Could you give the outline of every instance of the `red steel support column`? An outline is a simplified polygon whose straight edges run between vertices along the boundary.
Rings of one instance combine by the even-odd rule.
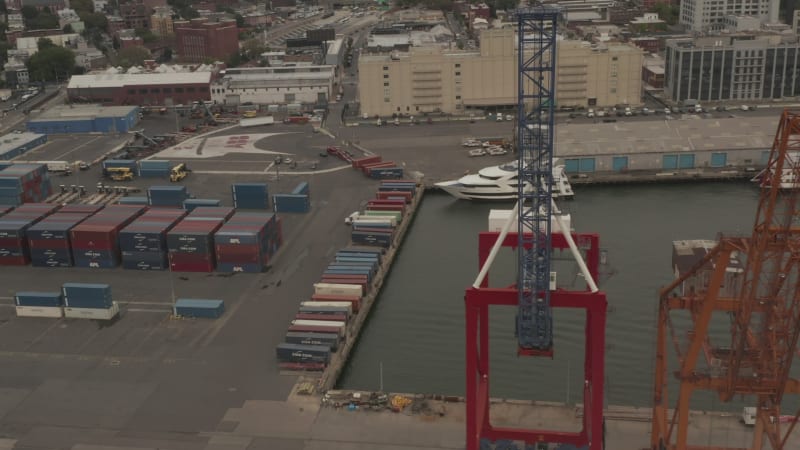
[[[584,446],[599,450],[603,448],[604,364],[607,301],[604,293],[598,292],[557,290],[552,292],[551,303],[553,308],[584,309],[586,313],[584,375],[584,408],[583,429],[577,433],[540,430],[527,430],[492,427],[489,418],[489,305],[517,306],[517,288],[488,288],[488,274],[479,289],[469,288],[465,296],[466,311],[467,411],[467,450],[478,450],[481,437],[494,441],[502,439],[521,441],[531,444],[538,442],[561,443]],[[586,263],[593,278],[597,279],[599,267],[599,237],[595,234],[573,234],[573,238],[581,245],[590,244],[586,250]],[[485,262],[499,233],[487,232],[479,234],[479,257],[480,267]],[[563,235],[552,235],[553,248],[562,249],[568,247]],[[503,243],[503,247],[514,247],[517,241],[516,234],[510,232]]]

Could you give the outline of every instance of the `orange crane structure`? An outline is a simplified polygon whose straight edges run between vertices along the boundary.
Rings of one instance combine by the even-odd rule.
[[[784,111],[781,116],[767,166],[760,181],[760,195],[754,228],[750,237],[720,237],[717,245],[696,264],[660,292],[651,445],[652,450],[677,450],[713,448],[706,445],[691,445],[688,440],[690,398],[696,390],[715,392],[723,403],[741,397],[752,399],[757,410],[752,443],[742,443],[742,448],[780,450],[785,448],[797,424],[800,411],[786,424],[781,424],[781,405],[786,394],[800,394],[800,381],[792,377],[790,371],[800,335],[800,191],[795,183],[800,182],[800,113]],[[668,401],[668,375],[671,369],[679,384],[676,403],[672,406]],[[677,354],[677,370],[667,350],[671,344]]]

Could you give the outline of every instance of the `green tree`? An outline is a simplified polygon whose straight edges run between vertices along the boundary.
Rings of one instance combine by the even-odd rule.
[[[69,5],[70,3],[70,8],[74,9],[78,13],[85,12],[90,13],[94,12],[94,5],[92,0],[70,0]]]
[[[83,12],[78,14],[84,23],[86,28],[90,30],[98,30],[106,32],[108,28],[108,19],[103,13]]]
[[[49,48],[55,47],[55,45],[51,39],[47,38],[40,38],[37,42],[37,47],[39,51]]]
[[[62,28],[62,32],[66,34],[70,34],[75,32],[74,31],[71,25],[72,24],[67,24]]]
[[[173,51],[171,48],[167,47],[163,49],[163,50],[160,57],[159,58],[159,62],[168,62],[172,60],[173,55]]]
[[[242,64],[243,60],[242,56],[240,53],[236,52],[231,55],[226,63],[228,67],[236,67]]]
[[[245,21],[244,17],[240,14],[237,13],[235,16],[236,23],[238,28],[244,28],[245,26]]]
[[[39,13],[38,9],[33,6],[29,5],[26,5],[21,7],[21,12],[25,21],[32,19],[38,16],[40,14]]]
[[[154,42],[158,40],[158,36],[157,36],[150,30],[143,28],[139,28],[135,30],[136,36],[140,37],[146,43],[150,43]]]
[[[57,81],[66,80],[73,72],[75,68],[75,55],[71,50],[61,47],[54,46],[50,47],[46,47],[30,57],[27,64],[31,81]]]
[[[59,27],[58,17],[45,9],[40,12],[36,12],[36,14],[31,17],[24,20],[25,22],[26,28],[33,30],[42,29],[54,29]]]
[[[663,20],[669,25],[673,25],[677,24],[679,16],[679,6],[658,2],[653,7],[653,12],[658,13],[659,17]]]
[[[120,50],[113,59],[113,66],[120,66],[127,68],[134,66],[142,65],[144,61],[151,58],[151,53],[147,48],[140,46],[135,46]]]
[[[262,53],[268,50],[264,45],[260,39],[249,39],[242,44],[241,50],[248,59],[253,60],[258,59]]]
[[[180,9],[179,10],[179,14],[183,19],[188,20],[200,17],[199,13],[192,7],[191,6],[187,6],[187,7]]]

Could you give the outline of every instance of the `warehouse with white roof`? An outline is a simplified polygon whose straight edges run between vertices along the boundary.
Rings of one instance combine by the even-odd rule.
[[[190,104],[195,101],[205,101],[210,100],[210,85],[212,77],[212,72],[181,72],[177,73],[144,73],[75,75],[71,78],[67,90],[70,101],[78,103],[95,103],[107,106],[138,105],[163,105],[168,106],[180,104]]]
[[[336,67],[332,65],[314,66],[272,67],[241,68],[227,69],[218,80],[211,85],[211,98],[215,103],[233,105],[249,102],[256,104],[276,105],[287,104],[304,104],[321,105],[326,104],[334,93],[334,88],[336,77]]]

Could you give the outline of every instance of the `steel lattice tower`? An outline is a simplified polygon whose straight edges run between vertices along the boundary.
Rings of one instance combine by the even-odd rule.
[[[556,53],[556,33],[561,14],[559,8],[538,6],[516,12],[518,28],[518,102],[517,127],[518,200],[513,213],[500,232],[482,232],[479,237],[479,276],[465,294],[466,344],[466,450],[485,448],[517,448],[510,441],[520,442],[527,448],[534,444],[560,443],[593,450],[604,448],[604,367],[607,302],[605,294],[599,291],[595,282],[598,278],[600,263],[599,235],[572,232],[557,213],[552,199]],[[553,308],[584,310],[585,318],[582,429],[575,432],[541,429],[522,429],[493,426],[490,419],[489,307],[495,305],[517,308],[516,332],[518,339],[518,355],[553,357]],[[553,248],[572,252],[586,282],[586,289],[575,291],[551,286],[551,254]],[[518,278],[514,286],[501,288],[489,287],[489,269],[501,248],[516,248],[518,253]],[[551,219],[557,224],[554,231]]]
[[[518,184],[519,207],[518,218],[521,229],[527,232],[518,234],[518,275],[519,309],[517,319],[517,334],[520,353],[552,355],[553,340],[552,313],[550,301],[552,186],[553,146],[555,93],[556,34],[560,12],[558,8],[542,6],[517,12],[518,40],[518,110],[517,114]]]

